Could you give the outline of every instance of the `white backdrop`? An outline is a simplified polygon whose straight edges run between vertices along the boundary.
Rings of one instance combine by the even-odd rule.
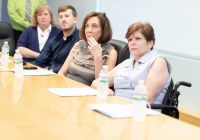
[[[200,0],[122,0],[100,0],[100,11],[106,13],[111,22],[112,27],[113,31],[113,38],[125,41],[127,40],[124,37],[129,26],[134,23],[139,21],[144,22],[150,22],[154,29],[156,38],[155,48],[168,51],[196,56],[199,56],[200,48]]]

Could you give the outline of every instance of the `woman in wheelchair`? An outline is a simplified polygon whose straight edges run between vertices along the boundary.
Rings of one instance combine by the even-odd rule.
[[[109,87],[112,87],[114,85],[114,91],[109,89],[108,95],[114,95],[124,99],[129,100],[133,99],[133,91],[137,84],[138,84],[138,80],[145,80],[145,85],[148,91],[147,98],[147,102],[157,104],[162,104],[163,99],[170,83],[171,79],[171,74],[172,70],[171,66],[165,58],[158,54],[157,50],[153,48],[155,41],[154,29],[152,27],[149,23],[143,23],[139,22],[133,24],[129,27],[125,37],[128,39],[128,44],[130,52],[134,57],[123,62],[110,71],[110,76]],[[90,85],[94,88],[96,88],[98,83],[98,78]]]
[[[107,42],[111,40],[112,36],[112,31],[109,19],[107,18],[105,13],[93,12],[86,16],[83,22],[82,27],[80,30],[79,35],[82,40],[81,40],[74,45],[64,64],[58,73],[59,74],[67,77],[74,80],[90,86],[93,80],[97,79],[99,75],[99,73],[103,67],[103,63],[108,65],[108,69],[111,70],[115,67],[117,59],[117,51],[108,43]]]

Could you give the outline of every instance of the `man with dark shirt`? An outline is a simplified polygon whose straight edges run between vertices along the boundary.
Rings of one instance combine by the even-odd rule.
[[[70,51],[74,45],[74,44],[80,40],[79,37],[79,30],[77,30],[76,25],[75,27],[77,20],[77,13],[75,9],[75,8],[70,5],[64,5],[58,8],[58,21],[60,26],[62,30],[59,34],[50,40],[44,47],[40,55],[33,61],[31,63],[40,67],[48,67],[49,70],[54,72],[57,73],[60,69],[65,61]]]

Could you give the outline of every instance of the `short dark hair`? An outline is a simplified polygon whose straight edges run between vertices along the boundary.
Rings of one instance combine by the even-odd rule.
[[[89,14],[85,17],[85,18],[82,24],[82,26],[80,30],[79,35],[81,39],[87,41],[85,33],[85,26],[86,22],[90,19],[89,18],[93,17],[97,17],[99,19],[102,30],[101,36],[100,37],[97,42],[103,44],[101,43],[105,43],[111,40],[112,38],[112,32],[111,25],[109,20],[106,16],[105,13],[93,12]]]
[[[138,22],[133,24],[128,28],[125,38],[126,38],[128,39],[134,32],[139,31],[140,31],[143,36],[144,36],[147,41],[153,41],[153,45],[151,49],[152,50],[155,43],[155,36],[153,27],[149,24],[151,23],[144,23]]]
[[[77,13],[74,7],[70,5],[62,5],[64,6],[60,6],[58,9],[58,15],[60,12],[64,12],[68,10],[69,9],[73,10],[72,11],[72,13],[73,17],[77,17]]]

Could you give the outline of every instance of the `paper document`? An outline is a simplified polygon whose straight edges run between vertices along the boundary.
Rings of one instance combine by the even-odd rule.
[[[13,61],[9,59],[9,63],[13,63]],[[1,59],[0,57],[0,61],[1,63]]]
[[[3,66],[0,66],[0,71],[10,71],[10,69]]]
[[[52,88],[46,89],[55,94],[63,97],[68,96],[93,96],[97,94],[97,91],[91,88],[87,87],[83,88]]]
[[[132,117],[133,113],[133,104],[124,105],[110,104],[89,104],[89,105],[91,108],[92,109],[103,114],[112,118],[121,118]],[[161,113],[154,110],[153,110],[146,108],[146,115],[160,115]]]
[[[56,73],[46,70],[23,70],[24,76],[35,76],[48,75],[56,75]],[[16,70],[12,69],[12,73],[13,72]]]

